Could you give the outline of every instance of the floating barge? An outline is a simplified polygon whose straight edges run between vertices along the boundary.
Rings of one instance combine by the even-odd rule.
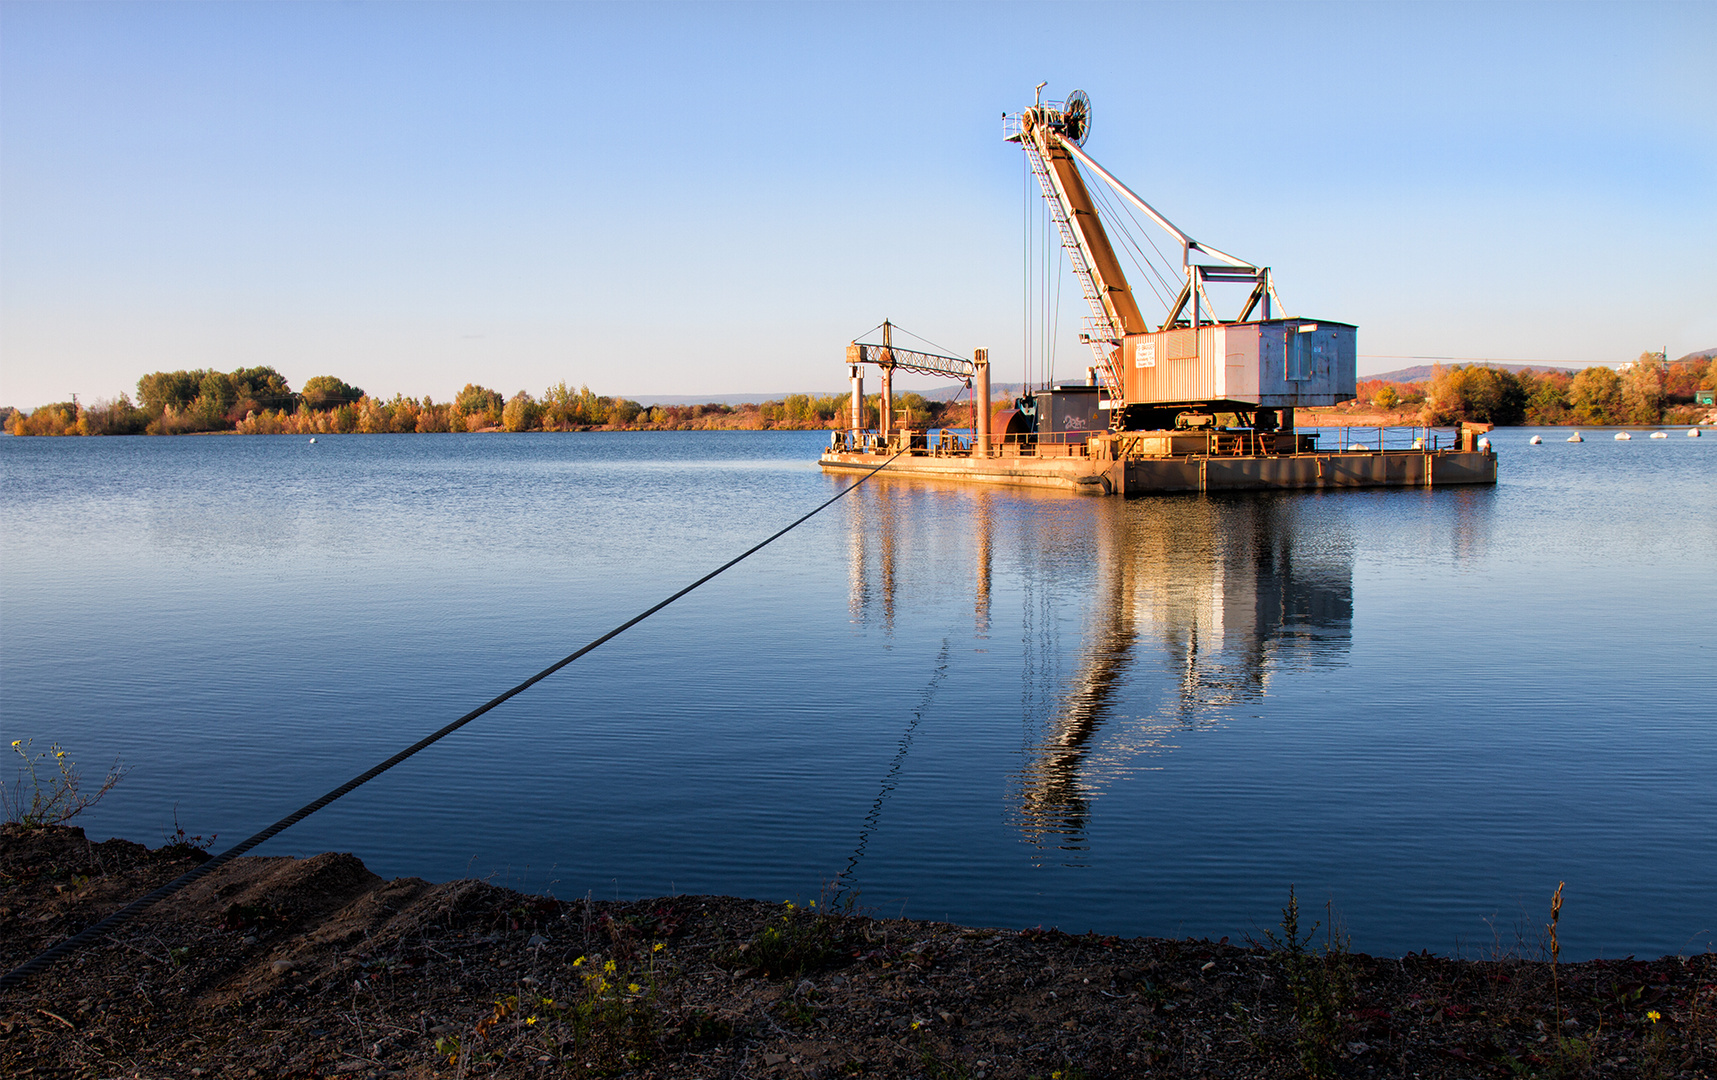
[[[1132,496],[1178,492],[1447,486],[1496,483],[1497,459],[1475,428],[1420,436],[1421,446],[1396,449],[1317,450],[1315,434],[1280,434],[1261,447],[1257,439],[1234,433],[1136,432],[1098,434],[1080,442],[1002,442],[985,454],[975,449],[976,440],[953,434],[901,433],[895,441],[880,440],[875,433],[834,432],[829,447],[819,465],[828,472],[869,472],[888,461],[884,475],[937,480],[1060,489],[1083,494]]]
[[[1295,430],[1295,408],[1333,405],[1357,397],[1357,326],[1337,321],[1283,316],[1271,271],[1191,239],[1081,149],[1090,129],[1090,99],[1077,90],[1064,102],[1044,102],[1040,83],[1035,105],[1004,119],[1004,139],[1020,146],[1045,198],[1045,244],[1052,223],[1090,312],[1079,335],[1095,359],[1085,383],[1044,385],[991,420],[989,352],[978,348],[970,359],[898,347],[885,320],[880,342],[853,341],[846,351],[853,393],[850,426],[835,433],[819,464],[830,472],[868,472],[885,463],[888,474],[955,481],[1056,488],[1096,494],[1137,495],[1164,492],[1495,484],[1498,463],[1484,436],[1490,425],[1465,424],[1458,429],[1413,429],[1393,448],[1380,428],[1373,445],[1343,437],[1335,447],[1320,448],[1318,433]],[[963,380],[973,391],[973,427],[965,433],[916,431],[896,421],[892,377],[901,370]],[[1116,251],[1125,252],[1148,280],[1183,279],[1175,298],[1151,286],[1165,302],[1165,316],[1155,325],[1145,321]],[[1181,267],[1158,267],[1147,253],[1161,250],[1154,238],[1133,236],[1143,217],[1167,234],[1182,251]],[[1245,290],[1236,318],[1216,319],[1210,290],[1236,286]],[[871,427],[862,374],[866,365],[878,367],[882,383]],[[1124,240],[1119,249],[1110,240],[1111,229]]]

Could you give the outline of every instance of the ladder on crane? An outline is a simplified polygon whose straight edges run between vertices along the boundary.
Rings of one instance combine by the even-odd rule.
[[[1123,331],[1103,303],[1099,288],[1079,237],[1073,228],[1061,189],[1054,181],[1047,163],[1034,140],[1020,139],[1031,169],[1039,184],[1073,271],[1091,313],[1080,336],[1092,348],[1096,369],[1111,400],[1120,400],[1122,396],[1120,373],[1115,366],[1116,348],[1120,343]]]

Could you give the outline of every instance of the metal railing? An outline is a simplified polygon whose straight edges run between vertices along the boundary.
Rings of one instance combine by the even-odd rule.
[[[1297,428],[1302,433],[1312,433],[1322,439],[1329,437],[1330,445],[1318,452],[1383,452],[1388,451],[1421,452],[1455,449],[1460,446],[1461,430],[1457,427],[1444,428],[1413,426],[1398,427],[1382,426],[1331,426],[1333,427]]]
[[[1295,435],[1309,440],[1309,447],[1284,448],[1279,433],[1221,430],[1119,433],[1119,456],[1142,456],[1146,440],[1170,436],[1175,440],[1179,457],[1231,457],[1312,453],[1424,453],[1458,449],[1462,446],[1460,428],[1340,426],[1296,429]],[[913,456],[949,457],[971,454],[976,435],[970,428],[941,428],[924,431],[895,431],[886,439],[876,430],[831,432],[831,452],[890,455],[903,450]],[[1086,440],[1108,432],[1065,432],[1036,435],[991,435],[992,453],[1001,456],[1085,456],[1090,452]]]
[[[904,450],[914,456],[952,456],[970,454],[975,440],[975,432],[966,428],[940,428],[923,431],[895,430],[886,438],[875,429],[856,432],[849,430],[831,431],[830,448],[831,452],[890,455]]]

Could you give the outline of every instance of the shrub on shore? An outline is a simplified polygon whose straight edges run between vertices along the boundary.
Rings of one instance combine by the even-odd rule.
[[[11,741],[11,748],[21,761],[14,782],[0,784],[0,808],[6,822],[32,829],[61,825],[97,803],[122,779],[127,770],[116,760],[97,789],[92,791],[84,789],[81,772],[57,742],[46,752],[32,752],[32,739]]]

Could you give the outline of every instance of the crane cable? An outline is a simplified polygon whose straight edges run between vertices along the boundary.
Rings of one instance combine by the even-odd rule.
[[[903,449],[801,517],[724,564],[522,682],[252,836],[27,961],[0,977],[0,990],[9,989],[63,957],[104,936],[195,881],[269,839],[487,713],[693,591],[785,535],[873,477],[907,451]]]

